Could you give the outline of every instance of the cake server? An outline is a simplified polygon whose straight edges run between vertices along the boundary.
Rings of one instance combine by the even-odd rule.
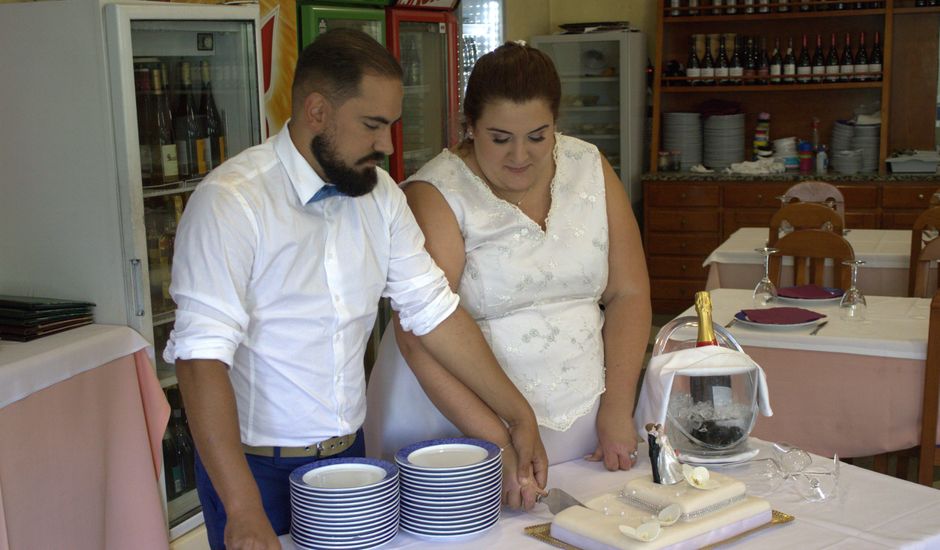
[[[568,493],[558,488],[550,488],[544,495],[540,495],[536,498],[536,502],[540,502],[547,505],[552,514],[556,514],[567,508],[574,506],[579,506],[586,507],[581,502]]]

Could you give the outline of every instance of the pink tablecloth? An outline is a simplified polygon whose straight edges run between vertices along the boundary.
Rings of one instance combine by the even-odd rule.
[[[162,455],[161,441],[170,410],[144,349],[133,353],[63,380],[0,409],[0,550],[64,549],[75,550],[168,549],[168,536],[159,484]]]

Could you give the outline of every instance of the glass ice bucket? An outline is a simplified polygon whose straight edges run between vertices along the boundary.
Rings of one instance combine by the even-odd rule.
[[[703,458],[730,456],[747,450],[747,439],[756,421],[758,412],[758,370],[753,367],[710,368],[705,376],[691,368],[688,375],[679,370],[673,380],[668,406],[665,430],[673,446],[679,453]],[[658,333],[652,352],[653,356],[684,349],[696,347],[697,317],[688,316],[675,319],[663,327]],[[719,346],[739,351],[743,350],[731,334],[721,326],[715,325],[714,330]]]

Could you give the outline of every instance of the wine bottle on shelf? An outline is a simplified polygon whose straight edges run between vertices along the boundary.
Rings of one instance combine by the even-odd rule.
[[[201,116],[205,117],[206,133],[209,145],[209,150],[206,155],[207,165],[210,170],[218,166],[226,160],[225,135],[224,124],[217,108],[212,90],[210,70],[208,61],[201,61],[202,88],[200,109]]]
[[[173,132],[173,119],[162,79],[163,69],[151,69],[151,76],[154,97],[151,130],[151,146],[152,174],[151,181],[156,184],[168,183],[179,180],[177,150]]]
[[[756,50],[753,37],[747,37],[744,56],[743,81],[744,85],[752,85],[757,83],[756,80],[759,62],[759,52]]]
[[[705,42],[705,51],[702,58],[701,69],[701,80],[703,84],[710,85],[715,84],[715,70],[714,61],[711,54],[710,37],[706,35]]]
[[[788,0],[777,0],[778,6],[778,11],[781,12],[789,12],[790,10],[789,4]]]
[[[799,8],[801,12],[808,12],[813,10],[813,7],[812,0],[800,0],[800,8]]]
[[[831,33],[830,49],[827,56],[826,65],[826,82],[837,82],[839,78],[839,57],[837,49],[835,33]]]
[[[177,454],[172,435],[168,428],[164,433],[162,443],[162,449],[165,481],[166,495],[167,500],[171,500],[177,497],[182,491],[182,480],[181,469],[177,462]]]
[[[721,0],[712,0],[712,7],[713,5],[712,12],[711,10],[712,15],[721,15],[722,13],[722,7],[723,1]]]
[[[869,73],[868,56],[865,44],[865,32],[861,31],[859,37],[859,45],[855,56],[854,63],[855,80],[860,81],[867,81],[870,77],[865,73]]]
[[[718,57],[715,66],[715,78],[718,85],[727,85],[731,84],[730,75],[730,66],[726,52],[726,35],[722,34],[719,39],[719,44]]]
[[[783,68],[783,58],[780,53],[780,47],[779,38],[775,38],[775,44],[770,63],[770,80],[771,84],[780,84],[782,80]]]
[[[784,83],[796,83],[796,57],[793,50],[793,42],[792,37],[789,37],[787,51],[783,63],[783,79]]]
[[[744,65],[742,59],[741,49],[739,37],[735,36],[733,43],[733,51],[729,65],[729,80],[731,84],[739,85],[742,84],[742,78],[744,74]]]
[[[153,166],[151,152],[151,145],[152,139],[151,132],[153,124],[152,109],[153,95],[151,91],[151,81],[150,70],[142,66],[135,68],[134,74],[135,78],[138,138],[142,185],[146,187],[152,185],[152,176]]]
[[[873,44],[868,61],[869,73],[874,73],[869,76],[870,79],[879,81],[882,80],[882,53],[880,45],[880,35],[879,31],[875,31],[873,40]]]
[[[206,174],[205,146],[207,141],[200,130],[192,95],[190,62],[180,62],[180,87],[177,93],[177,104],[174,114],[174,131],[177,147],[180,174],[182,178],[191,178]]]
[[[702,85],[701,78],[701,65],[697,54],[695,37],[691,37],[690,42],[690,52],[686,67],[686,77],[690,79],[688,84],[694,86]]]
[[[757,83],[766,85],[770,83],[770,60],[767,49],[766,37],[761,36],[760,41],[760,46],[757,58]]]
[[[671,16],[681,16],[680,5],[680,0],[669,0],[670,10],[668,13]]]
[[[725,13],[729,15],[736,15],[738,12],[737,3],[742,0],[726,0],[727,8],[726,6]]]
[[[826,64],[826,60],[822,45],[822,40],[821,35],[817,33],[816,38],[816,45],[812,61],[812,82],[816,83],[820,83],[825,80]]]
[[[688,0],[688,15],[695,16],[699,15],[699,11],[698,8],[699,4],[699,0]]]
[[[715,407],[727,405],[733,401],[731,387],[731,381],[729,376],[696,376],[690,378],[690,391],[693,401],[699,403],[710,403]],[[718,344],[712,319],[712,304],[708,291],[700,291],[695,293],[695,308],[698,319],[698,329],[696,347],[717,346]]]
[[[854,71],[854,57],[852,53],[850,33],[846,32],[845,35],[844,45],[840,61],[840,73],[839,82],[847,82],[852,80],[852,74]]]
[[[796,70],[797,72],[797,81],[802,84],[809,84],[812,80],[812,63],[809,53],[806,33],[803,32],[801,50],[798,58]]]

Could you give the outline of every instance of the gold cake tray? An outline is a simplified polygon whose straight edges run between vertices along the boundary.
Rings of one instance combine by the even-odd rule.
[[[766,523],[753,528],[728,538],[713,544],[703,547],[703,550],[717,548],[723,545],[740,539],[755,533],[774,526],[788,523],[794,520],[794,516],[776,510],[772,510],[772,519]],[[552,546],[568,550],[583,550],[580,548],[559,540],[551,536],[550,531],[551,523],[544,523],[524,528],[525,534],[542,541]]]

